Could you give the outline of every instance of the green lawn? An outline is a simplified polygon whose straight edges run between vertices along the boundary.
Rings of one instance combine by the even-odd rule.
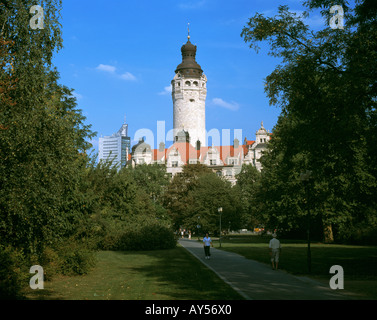
[[[213,300],[242,300],[241,296],[203,265],[183,248],[179,247],[169,250],[165,250],[138,252],[122,252],[102,251],[97,254],[98,261],[96,267],[87,275],[70,277],[62,276],[45,283],[45,290],[35,291],[27,288],[27,299],[36,299],[89,300]]]
[[[313,243],[311,244],[312,264],[312,272],[309,276],[307,266],[307,244],[303,241],[296,241],[280,239],[282,246],[282,251],[280,257],[279,268],[291,273],[298,275],[303,275],[312,277],[318,280],[328,284],[332,275],[329,272],[331,266],[336,265],[342,266],[344,271],[344,283],[345,289],[361,295],[361,297],[367,299],[377,299],[377,246],[359,246]],[[253,236],[245,235],[226,236],[222,241],[222,249],[228,251],[235,252],[246,257],[263,263],[270,264],[270,258],[268,252],[268,244],[270,237]],[[216,247],[219,246],[217,242]]]

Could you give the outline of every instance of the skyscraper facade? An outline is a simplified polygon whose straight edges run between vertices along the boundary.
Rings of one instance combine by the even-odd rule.
[[[128,125],[125,121],[119,131],[110,136],[100,137],[99,140],[99,161],[106,162],[111,162],[112,167],[115,166],[120,169],[126,166],[130,149],[130,138],[128,135]]]

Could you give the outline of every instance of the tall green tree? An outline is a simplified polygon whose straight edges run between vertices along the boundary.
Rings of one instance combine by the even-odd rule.
[[[376,36],[376,23],[371,18],[376,11],[365,11],[366,6],[371,5],[370,1],[358,1],[356,8],[349,8],[344,2],[347,22],[344,29],[331,29],[328,25],[322,30],[315,32],[310,29],[297,14],[290,12],[288,6],[280,6],[278,15],[270,17],[258,14],[251,18],[243,30],[241,35],[251,47],[258,50],[258,41],[268,41],[271,49],[270,54],[281,59],[282,63],[266,78],[266,92],[272,105],[279,106],[282,110],[273,138],[270,154],[265,157],[263,179],[268,176],[278,184],[285,184],[277,191],[275,200],[268,211],[277,219],[284,208],[299,213],[298,206],[305,207],[304,203],[308,203],[321,219],[326,240],[332,240],[334,228],[339,238],[346,238],[350,229],[360,223],[375,222],[377,190],[375,163],[372,159],[375,154],[375,148],[371,142],[375,141],[376,133]],[[308,169],[312,171],[312,179],[310,199],[297,190],[300,186],[299,173]],[[332,1],[306,1],[309,9],[321,7],[323,15],[328,18]],[[303,16],[307,17],[310,11],[305,11]]]
[[[166,166],[157,164],[148,165],[144,164],[145,165],[138,165],[135,167],[126,167],[127,174],[131,175],[134,180],[140,188],[144,189],[145,191],[150,197],[154,202],[161,203],[163,195],[169,183],[169,178],[166,172]]]
[[[230,182],[220,177],[216,173],[212,172],[199,177],[196,187],[190,191],[190,203],[184,219],[184,225],[192,230],[195,230],[198,222],[198,217],[200,216],[199,222],[203,233],[207,232],[219,234],[220,230],[220,219],[221,217],[221,231],[233,230],[237,230],[241,228],[245,222],[243,214],[243,208],[237,190],[233,188]],[[222,208],[220,217],[219,208]]]
[[[197,224],[201,226],[201,232],[210,232],[219,233],[219,218],[218,208],[223,207],[222,218],[224,222],[221,229],[226,230],[229,228],[233,230],[240,228],[244,222],[243,215],[243,209],[240,199],[239,194],[235,188],[232,188],[231,183],[218,176],[208,167],[200,164],[184,166],[182,173],[176,175],[172,180],[166,192],[164,204],[172,218],[176,229],[183,227],[189,229],[193,232],[197,231]]]
[[[242,205],[245,214],[246,224],[248,228],[253,228],[257,226],[262,223],[258,216],[258,211],[254,207],[256,202],[254,198],[256,196],[256,192],[258,185],[260,181],[261,173],[251,164],[249,165],[243,165],[240,173],[236,176],[237,182],[235,189],[239,194],[239,201]]]
[[[87,162],[86,151],[90,145],[87,140],[93,135],[73,97],[72,90],[58,83],[59,74],[52,64],[53,55],[62,47],[61,28],[59,19],[61,7],[61,1],[48,0],[43,2],[44,16],[44,29],[34,29],[30,28],[30,9],[35,1],[0,1],[0,40],[11,44],[1,57],[2,73],[1,78],[7,74],[17,83],[6,95],[11,103],[5,103],[2,96],[0,115],[1,132],[0,145],[0,242],[24,249],[26,253],[42,254],[45,246],[55,245],[75,232],[77,226],[84,213],[84,209],[76,192]],[[10,56],[12,61],[6,61]]]
[[[171,181],[165,193],[163,202],[164,206],[167,210],[169,215],[174,223],[174,228],[177,230],[184,224],[185,215],[188,211],[188,209],[193,200],[191,191],[195,189],[198,184],[198,180],[202,175],[211,173],[212,171],[206,166],[199,164],[193,164],[189,165],[185,165],[182,172],[175,175]]]

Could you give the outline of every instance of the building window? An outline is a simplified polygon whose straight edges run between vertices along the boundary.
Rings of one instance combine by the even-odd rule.
[[[191,82],[190,81],[186,81],[185,84],[187,86],[191,86]]]
[[[218,171],[216,172],[217,176],[221,177],[222,176],[222,172],[220,171]]]
[[[178,167],[178,161],[172,161],[172,167]]]
[[[229,159],[228,162],[229,165],[237,165],[238,164],[238,160],[236,159]]]
[[[210,159],[210,165],[216,165],[216,159]]]

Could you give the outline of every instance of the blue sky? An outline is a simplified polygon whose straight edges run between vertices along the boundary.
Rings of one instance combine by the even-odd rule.
[[[230,129],[232,134],[236,128],[242,130],[242,138],[254,139],[262,120],[266,129],[272,130],[281,111],[275,107],[270,106],[264,92],[264,80],[280,61],[267,55],[268,48],[263,46],[258,54],[246,45],[240,35],[249,18],[257,12],[273,16],[279,5],[286,4],[294,11],[300,12],[303,8],[300,0],[163,0],[159,1],[147,0],[130,1],[126,0],[82,0],[78,1],[64,0],[62,14],[64,48],[56,54],[54,61],[61,75],[61,83],[73,89],[78,100],[78,106],[87,118],[86,122],[92,125],[92,130],[98,132],[97,136],[92,142],[96,151],[98,146],[98,138],[116,132],[122,124],[125,116],[129,125],[129,135],[133,141],[137,130],[145,128],[151,130],[157,135],[157,121],[165,121],[166,133],[173,127],[173,107],[171,95],[168,89],[175,74],[175,69],[181,62],[181,47],[187,40],[187,23],[190,22],[191,42],[197,45],[197,59],[208,79],[206,109],[206,129]],[[315,12],[309,19],[314,28],[323,25],[323,19]],[[154,141],[155,148],[160,141]]]

